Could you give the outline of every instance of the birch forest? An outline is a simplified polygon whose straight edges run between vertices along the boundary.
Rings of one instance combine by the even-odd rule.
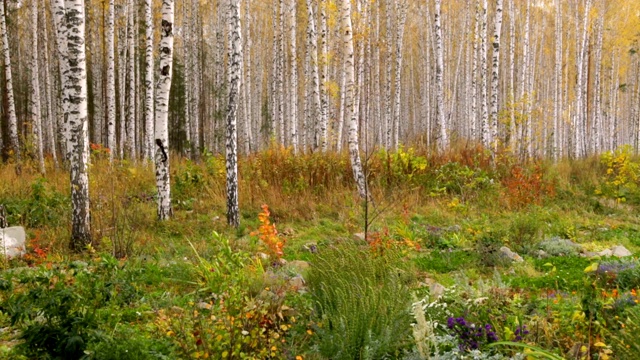
[[[0,245],[0,359],[500,359],[640,359],[640,261],[640,13],[639,0],[0,0]]]
[[[358,149],[393,149],[417,143],[441,151],[456,143],[480,143],[493,150],[508,149],[522,158],[580,158],[630,144],[637,148],[640,132],[640,58],[637,54],[640,6],[632,1],[451,1],[355,1],[350,5],[335,1],[240,1],[240,22],[232,23],[225,1],[176,1],[172,81],[168,102],[168,138],[173,152],[196,160],[204,153],[224,153],[230,72],[234,71],[228,61],[234,26],[240,26],[242,62],[237,111],[238,152],[245,155],[263,150],[274,143],[293,148],[295,152],[347,150],[356,138]],[[161,61],[162,4],[158,1],[85,1],[88,134],[90,143],[109,148],[114,159],[150,160],[154,151],[154,103],[161,92],[156,64]],[[64,76],[66,69],[65,20],[57,7],[62,1],[7,1],[3,17],[2,158],[26,156],[37,159],[44,172],[44,157],[57,162],[65,160],[65,103]],[[352,40],[346,40],[342,30],[351,27]]]

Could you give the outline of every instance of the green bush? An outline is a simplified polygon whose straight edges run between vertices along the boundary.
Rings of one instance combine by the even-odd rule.
[[[333,359],[380,359],[386,357],[397,357],[398,350],[408,344],[411,318],[410,311],[410,299],[405,270],[397,266],[403,262],[397,253],[390,251],[380,254],[373,253],[368,250],[362,250],[353,245],[344,245],[339,248],[326,250],[314,260],[308,280],[309,287],[314,298],[317,311],[318,335],[316,346],[323,356]]]
[[[46,178],[37,178],[31,185],[31,192],[29,197],[19,199],[17,198],[0,198],[0,204],[4,204],[6,209],[9,225],[15,225],[20,224],[32,228],[59,223],[61,222],[68,212],[70,201],[69,197],[48,186]]]
[[[500,249],[503,245],[501,232],[489,232],[481,235],[475,245],[475,252],[477,253],[479,261],[479,265],[483,267],[490,267],[503,266],[511,262],[501,253]]]
[[[534,214],[518,214],[513,220],[508,230],[510,243],[514,251],[521,253],[531,253],[538,241],[538,238],[542,228],[542,223],[535,212]]]

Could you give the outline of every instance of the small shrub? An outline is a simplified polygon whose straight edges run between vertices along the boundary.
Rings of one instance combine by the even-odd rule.
[[[479,265],[485,267],[493,267],[506,265],[510,260],[505,257],[501,252],[500,249],[503,245],[501,233],[499,232],[489,232],[481,235],[475,245],[475,250],[478,255]]]
[[[525,215],[517,215],[512,222],[509,228],[509,242],[515,252],[530,253],[535,247],[540,231],[541,233],[542,224],[538,217],[534,214],[529,216]]]
[[[530,169],[525,168],[519,165],[512,166],[509,175],[502,179],[502,183],[504,187],[509,205],[515,208],[521,208],[532,204],[541,205],[545,198],[555,196],[555,187],[553,183],[545,177],[545,172],[541,165],[537,164]]]
[[[380,255],[364,251],[353,245],[344,245],[339,248],[323,251],[315,260],[309,274],[308,283],[316,305],[318,315],[317,342],[318,349],[323,356],[333,359],[378,359],[388,357],[396,357],[399,350],[406,345],[410,334],[410,298],[403,270],[397,267],[401,262],[396,252],[388,251]]]
[[[606,173],[603,177],[601,186],[596,192],[606,196],[611,197],[621,202],[625,201],[630,197],[638,198],[638,181],[640,178],[640,164],[632,158],[634,150],[630,145],[626,145],[619,148],[613,152],[609,151],[601,155],[601,162],[606,168]]]
[[[544,241],[539,244],[539,249],[545,252],[551,256],[574,256],[578,255],[579,251],[579,247],[574,243],[567,239],[562,239],[558,237],[554,237]]]
[[[270,212],[267,204],[261,205],[262,211],[258,216],[259,218],[260,225],[257,231],[250,233],[254,236],[258,236],[259,240],[265,245],[268,254],[274,260],[281,258],[284,254],[284,250],[285,240],[278,235],[275,224],[271,223],[270,218]]]

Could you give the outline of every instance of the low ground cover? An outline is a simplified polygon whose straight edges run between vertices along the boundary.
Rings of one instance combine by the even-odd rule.
[[[480,149],[460,149],[438,157],[412,148],[392,153],[378,152],[366,157],[373,200],[367,214],[353,187],[347,156],[314,154],[294,156],[289,150],[275,148],[240,161],[241,227],[233,230],[224,223],[224,167],[221,157],[207,155],[200,164],[181,160],[172,165],[174,219],[160,223],[155,220],[153,171],[148,165],[120,162],[111,167],[102,159],[94,158],[91,170],[92,221],[95,243],[82,254],[68,252],[69,224],[68,180],[65,171],[51,169],[45,179],[26,166],[19,180],[10,165],[0,165],[0,203],[6,206],[9,224],[27,227],[29,251],[25,258],[0,261],[0,357],[10,359],[382,359],[495,359],[537,356],[541,358],[638,359],[640,264],[635,255],[620,258],[598,254],[619,245],[636,255],[640,245],[638,160],[627,148],[596,158],[578,161],[523,163],[505,154],[492,158]],[[503,246],[516,253],[521,259],[506,257]]]

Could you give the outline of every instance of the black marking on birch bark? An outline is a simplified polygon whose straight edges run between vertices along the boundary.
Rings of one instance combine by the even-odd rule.
[[[166,162],[168,158],[167,154],[161,140],[160,139],[156,139],[156,144],[160,149],[162,153],[163,157],[162,162]]]

